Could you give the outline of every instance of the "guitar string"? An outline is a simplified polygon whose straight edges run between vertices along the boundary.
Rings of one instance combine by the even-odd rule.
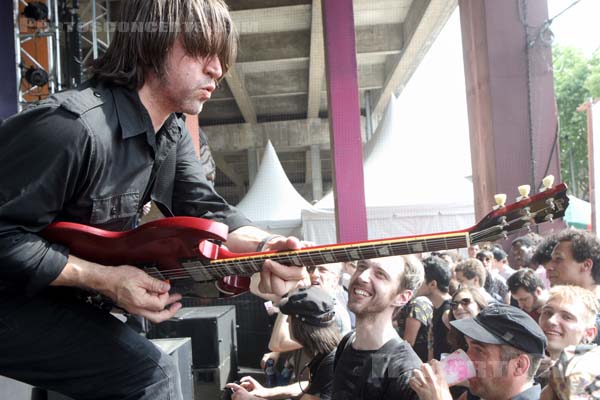
[[[185,268],[176,268],[159,271],[149,271],[149,276],[162,277],[169,275],[168,279],[175,280],[188,280],[193,279],[193,273],[200,273],[207,282],[210,278],[223,277],[234,275],[240,275],[240,270],[228,271],[229,267],[241,269],[242,274],[259,272],[264,261],[270,259],[277,261],[285,261],[295,257],[299,259],[309,257],[311,266],[330,262],[321,254],[315,254],[319,257],[319,262],[314,262],[310,253],[280,256],[273,254],[269,256],[256,256],[242,260],[231,261],[230,259],[212,260],[210,264]],[[427,252],[432,251],[457,248],[456,244],[466,244],[465,237],[461,236],[451,238],[445,237],[423,240],[415,239],[411,244],[409,240],[398,243],[391,243],[387,245],[392,255],[410,254],[416,252],[415,246],[424,244],[427,248],[422,250]],[[343,257],[343,261],[357,260],[350,255],[348,251],[356,251],[362,253],[370,251],[374,254],[361,254],[358,259],[376,258],[382,256],[378,249],[382,248],[382,245],[366,245],[341,249],[325,250],[326,254],[331,256],[338,260]],[[469,235],[471,242],[477,242],[491,235],[499,235],[505,230],[499,225],[495,225]],[[523,221],[523,217],[519,216],[506,224],[505,229],[517,222]],[[545,207],[531,214],[531,220],[542,211],[545,211],[552,207]],[[438,248],[439,242],[446,242],[445,246]],[[312,253],[320,253],[324,250],[316,250]],[[449,240],[456,243],[448,245]],[[427,247],[437,247],[432,250]],[[401,253],[404,248],[408,251]],[[414,247],[409,250],[409,246]]]
[[[348,249],[318,250],[309,254],[279,256],[275,254],[253,257],[249,259],[230,261],[229,259],[213,260],[210,264],[185,268],[176,268],[159,271],[148,271],[149,275],[159,277],[169,274],[172,279],[190,279],[195,272],[210,276],[217,274],[221,277],[239,274],[240,271],[228,271],[228,267],[242,269],[242,273],[250,273],[259,272],[264,261],[268,259],[285,262],[294,257],[303,262],[302,265],[317,265],[333,262],[325,257],[330,256],[337,260],[350,261],[358,259],[364,259],[382,257],[381,245],[366,245],[361,248],[354,247]],[[422,241],[395,243],[391,243],[386,246],[392,255],[411,254],[419,251],[414,246],[426,244],[420,251],[430,251],[458,248],[466,244],[466,237],[429,239],[426,243]],[[356,251],[358,257],[350,255]],[[445,244],[440,246],[441,242]]]

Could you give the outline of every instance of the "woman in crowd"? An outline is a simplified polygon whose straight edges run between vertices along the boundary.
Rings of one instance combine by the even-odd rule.
[[[398,310],[394,320],[398,334],[411,345],[423,363],[428,361],[428,332],[431,325],[433,314],[433,307],[431,302],[426,296],[419,296],[414,298],[402,308]]]
[[[466,351],[467,347],[466,342],[463,335],[450,325],[449,321],[474,317],[489,304],[487,302],[483,297],[479,292],[479,291],[471,287],[462,287],[453,295],[451,303],[451,313],[449,314],[448,321],[444,321],[450,328],[448,335],[448,341],[453,352],[461,348]]]
[[[313,286],[306,288],[301,288],[292,292],[279,303],[279,311],[289,316],[290,322],[289,327],[291,337],[303,346],[306,352],[312,356],[311,361],[305,366],[309,371],[310,380],[285,386],[266,388],[253,378],[248,376],[242,378],[239,384],[231,383],[226,386],[233,391],[232,400],[265,399],[298,398],[302,400],[331,399],[333,384],[333,371],[335,351],[338,344],[341,339],[340,333],[335,323],[334,300],[328,293],[321,288]]]

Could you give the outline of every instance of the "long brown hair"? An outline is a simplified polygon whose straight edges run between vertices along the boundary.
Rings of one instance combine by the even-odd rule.
[[[290,331],[293,339],[299,342],[306,351],[306,352],[312,356],[319,354],[327,354],[335,350],[341,339],[340,331],[335,322],[325,327],[318,327],[304,323],[298,319],[292,316],[290,319]]]
[[[104,55],[90,65],[90,75],[93,80],[107,82],[133,89],[137,89],[143,86],[146,73],[153,72],[160,77],[164,76],[167,55],[177,39],[181,40],[182,46],[190,57],[218,56],[224,75],[232,65],[235,59],[237,50],[237,36],[227,7],[222,0],[127,0],[121,2],[121,20],[114,25],[115,31],[109,47]]]
[[[447,340],[451,348],[451,352],[458,350],[459,348],[466,351],[467,345],[464,335],[451,325],[447,336]],[[488,306],[486,299],[475,288],[469,287],[463,287],[456,291],[452,297],[453,302],[458,296],[460,294],[464,292],[468,292],[471,296],[473,300],[478,306],[480,311]],[[449,321],[455,320],[455,318],[452,310],[451,310],[448,317]]]

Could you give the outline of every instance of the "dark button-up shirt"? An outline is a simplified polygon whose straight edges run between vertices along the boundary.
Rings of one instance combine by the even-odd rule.
[[[4,120],[0,126],[0,292],[8,287],[21,287],[29,293],[35,293],[55,279],[66,265],[69,249],[42,239],[37,233],[53,221],[71,221],[111,230],[126,230],[136,227],[141,206],[152,198],[164,214],[203,217],[226,223],[231,231],[250,222],[218,195],[207,181],[182,117],[172,113],[156,134],[149,115],[136,92],[117,87],[88,86],[78,90],[57,94],[26,111]]]

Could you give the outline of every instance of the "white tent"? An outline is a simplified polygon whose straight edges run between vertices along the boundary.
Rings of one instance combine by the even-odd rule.
[[[471,181],[464,177],[470,174],[470,154],[468,136],[468,126],[460,34],[459,15],[454,13],[398,99],[392,96],[384,115],[373,137],[364,149],[364,173],[369,239],[373,239],[451,231],[467,228],[474,224],[473,190]],[[307,210],[302,212],[304,238],[320,244],[336,242],[333,193],[329,193],[315,205],[319,210]]]
[[[467,178],[445,176],[444,172],[430,166],[426,154],[422,154],[422,159],[415,163],[403,155],[401,142],[405,139],[399,134],[398,102],[393,95],[383,119],[365,152],[364,173],[369,239],[374,239],[457,230],[469,227],[474,224],[473,191],[471,182]],[[315,205],[316,209],[302,211],[302,223],[304,239],[320,244],[334,243],[336,239],[335,224],[335,216],[333,210],[333,193],[330,192]],[[394,175],[399,179],[394,182]]]
[[[266,146],[262,160],[254,182],[246,195],[237,206],[240,210],[258,226],[270,232],[286,235],[292,234],[297,236],[300,234],[301,210],[311,210],[315,208],[297,192],[287,177],[272,145],[270,140]]]

